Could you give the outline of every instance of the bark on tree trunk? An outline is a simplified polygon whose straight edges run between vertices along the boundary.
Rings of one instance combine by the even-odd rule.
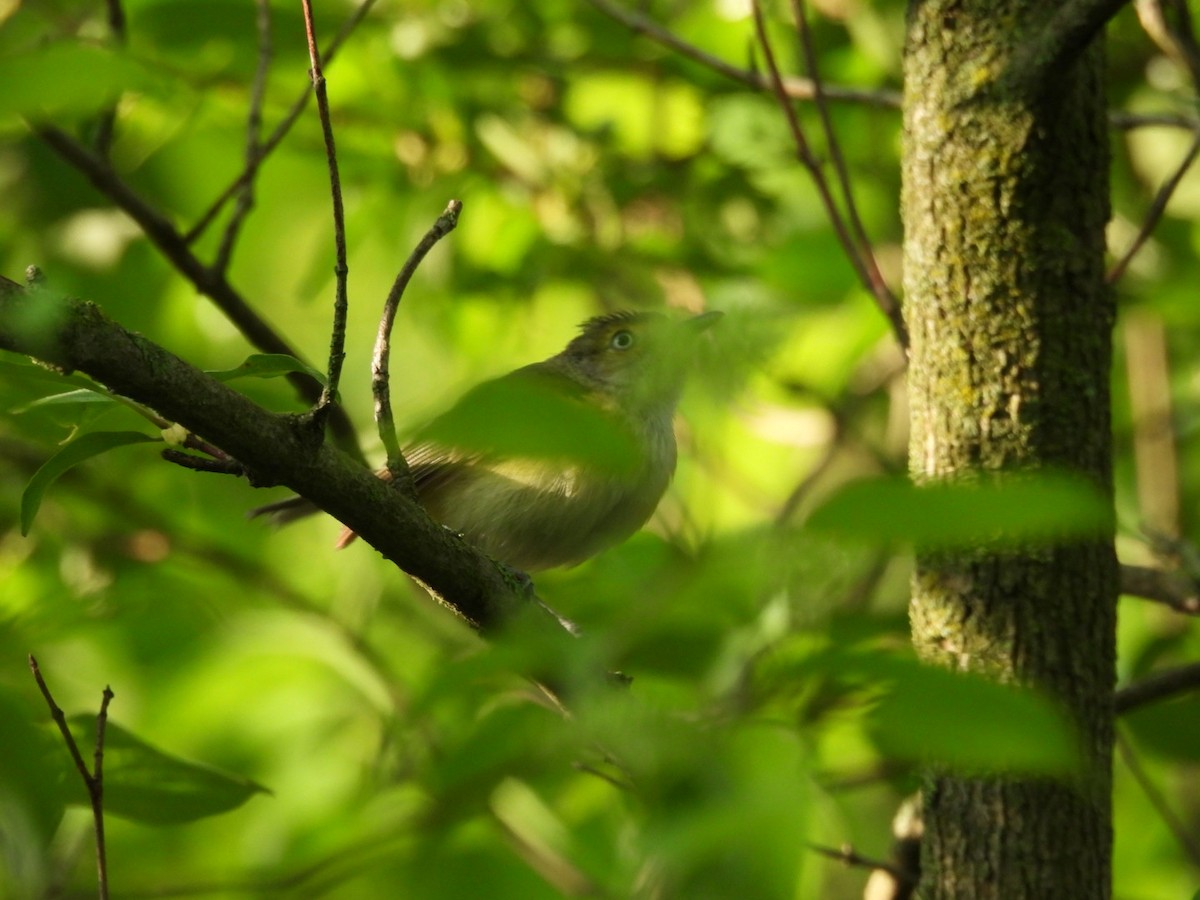
[[[1099,41],[1060,65],[1042,66],[1043,83],[1031,85],[1028,75],[1043,63],[1033,46],[1062,51],[1061,42],[1045,41],[1060,5],[1027,0],[912,0],[905,57],[904,151],[905,315],[911,338],[911,472],[917,481],[959,477],[972,472],[1063,467],[1084,473],[1108,492],[1111,488],[1109,377],[1113,301],[1104,283],[1104,230],[1108,215],[1108,150]],[[1028,777],[970,777],[933,770],[926,779],[922,896],[929,898],[1103,898],[1110,897],[1112,700],[1114,682],[1116,567],[1111,538],[1017,551],[921,555],[914,578],[911,614],[914,643],[925,660],[1047,690],[1072,713],[1082,739],[1084,768],[1075,784]]]

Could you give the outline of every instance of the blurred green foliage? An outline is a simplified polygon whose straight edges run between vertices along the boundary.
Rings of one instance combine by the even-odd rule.
[[[846,898],[860,896],[864,874],[810,852],[807,841],[887,857],[890,818],[929,755],[975,770],[1070,770],[1071,732],[1046,699],[921,669],[905,650],[908,557],[895,538],[985,540],[996,528],[1027,538],[1094,524],[1094,498],[1062,486],[985,497],[990,518],[978,520],[979,496],[927,496],[885,480],[834,492],[853,481],[903,471],[907,438],[900,355],[842,253],[772,101],[627,31],[582,1],[412,0],[378,3],[326,66],[348,222],[351,316],[343,399],[374,459],[368,365],[378,310],[398,267],[450,197],[465,203],[460,228],[431,253],[408,290],[394,336],[392,399],[407,437],[476,382],[557,352],[581,320],[606,309],[664,306],[727,311],[684,402],[679,473],[650,528],[595,561],[538,578],[539,593],[585,629],[568,659],[516,632],[486,647],[362,544],[335,554],[336,524],[315,519],[275,533],[244,514],[266,498],[240,481],[166,466],[153,448],[132,446],[60,472],[28,536],[20,537],[20,499],[36,470],[68,440],[152,428],[122,404],[37,403],[64,390],[59,377],[5,357],[0,382],[0,896],[87,895],[94,890],[89,821],[24,660],[34,651],[61,706],[94,715],[104,684],[114,688],[110,731],[152,755],[153,807],[179,825],[111,818],[107,840],[114,896],[204,888],[203,896]],[[114,42],[95,0],[0,1],[0,270],[12,277],[36,262],[57,290],[98,302],[109,315],[202,367],[232,375],[254,348],[162,258],[127,216],[30,133],[44,119],[91,141],[106,108],[116,108],[112,164],[137,192],[186,231],[243,169],[246,117],[258,51],[253,4],[228,0],[126,0],[127,40]],[[328,344],[333,256],[326,167],[316,113],[309,108],[263,166],[229,279],[309,363],[321,367]],[[1200,310],[1194,299],[1200,180],[1189,175],[1121,286],[1122,302],[1166,327],[1178,452],[1182,533],[1197,528]],[[887,104],[834,103],[831,114],[885,277],[899,283],[899,113]],[[824,78],[868,90],[897,91],[904,3],[821,2],[813,30]],[[1169,900],[1191,894],[1198,879],[1140,787],[1117,767],[1117,896]],[[1194,830],[1200,816],[1192,703],[1180,700],[1133,716],[1128,729],[1149,771]],[[1184,78],[1124,13],[1110,31],[1113,106],[1136,112],[1194,112]],[[1157,186],[1187,149],[1183,130],[1115,130],[1113,249],[1128,245]],[[753,67],[752,32],[741,3],[636,4],[682,37],[738,66]],[[1200,655],[1195,634],[1167,612],[1127,598],[1121,613],[1122,680]],[[272,0],[272,61],[262,111],[269,132],[306,87],[308,61],[298,3]],[[1142,557],[1129,378],[1119,331],[1116,372],[1117,497],[1122,556]],[[242,378],[237,387],[277,411],[303,408],[283,378]],[[570,690],[567,717],[516,674],[537,666]],[[204,784],[182,758],[220,769],[203,809],[165,789]],[[318,31],[327,42],[355,5],[318,3]],[[193,245],[205,260],[215,253],[228,210]],[[777,47],[791,67],[792,30],[777,20]],[[634,677],[630,690],[614,689],[599,673],[620,670]]]

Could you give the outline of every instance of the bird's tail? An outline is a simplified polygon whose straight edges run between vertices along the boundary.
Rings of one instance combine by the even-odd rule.
[[[306,498],[296,496],[252,509],[247,514],[249,518],[268,517],[276,526],[283,526],[320,511],[318,507]],[[348,528],[344,528],[335,546],[339,549],[343,549],[357,537],[356,533]]]
[[[246,514],[250,518],[267,517],[275,524],[280,526],[288,524],[313,514],[319,511],[318,507],[306,498],[298,496],[294,496],[289,498],[252,509]]]

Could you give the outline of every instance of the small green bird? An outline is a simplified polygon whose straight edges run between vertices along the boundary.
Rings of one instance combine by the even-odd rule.
[[[672,419],[699,336],[722,315],[714,311],[678,321],[660,313],[622,312],[593,317],[561,353],[478,385],[420,431],[406,454],[418,500],[434,520],[458,533],[489,556],[527,572],[576,564],[627,538],[650,518],[670,481],[677,461]],[[257,509],[251,515],[268,514],[282,524],[317,510],[298,496]],[[348,529],[337,544],[343,547],[355,537]]]

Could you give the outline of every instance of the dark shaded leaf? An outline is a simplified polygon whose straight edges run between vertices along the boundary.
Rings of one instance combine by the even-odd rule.
[[[120,726],[110,721],[106,724],[103,762],[104,807],[106,812],[147,824],[167,824],[182,823],[223,813],[238,807],[256,793],[270,793],[266,788],[250,780],[202,764],[187,761],[154,748]],[[79,714],[68,718],[71,730],[85,758],[90,760],[95,741],[95,716]]]

